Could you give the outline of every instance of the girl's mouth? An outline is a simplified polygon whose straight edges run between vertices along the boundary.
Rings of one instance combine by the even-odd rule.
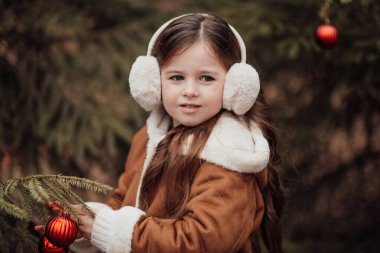
[[[179,106],[186,108],[199,108],[200,106],[199,105],[191,104],[182,104]]]
[[[180,106],[182,109],[183,113],[190,114],[192,114],[198,112],[199,108],[201,107],[200,105],[192,104],[181,104]]]

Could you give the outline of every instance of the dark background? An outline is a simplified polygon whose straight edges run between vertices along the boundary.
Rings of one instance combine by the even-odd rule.
[[[378,252],[376,243],[380,238],[379,200],[380,126],[380,1],[371,0],[337,0],[333,1],[289,0],[260,0],[254,1],[206,0],[114,0],[18,1],[0,1],[0,172],[1,180],[34,174],[63,174],[85,177],[115,186],[117,178],[122,171],[132,136],[144,123],[147,115],[133,100],[129,94],[128,77],[130,66],[136,57],[145,53],[150,36],[164,21],[181,14],[191,12],[212,12],[224,18],[240,32],[246,43],[249,61],[259,71],[265,96],[272,108],[279,138],[282,161],[280,172],[286,195],[286,206],[283,219],[284,248],[286,252]],[[329,16],[331,23],[339,29],[339,44],[333,49],[321,49],[315,42],[314,33],[317,26],[324,23],[320,11]],[[98,195],[86,194],[86,200],[103,200]]]

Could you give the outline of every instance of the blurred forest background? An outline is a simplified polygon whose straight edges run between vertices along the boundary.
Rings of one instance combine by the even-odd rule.
[[[0,0],[0,172],[1,180],[34,174],[61,174],[85,177],[115,186],[117,178],[122,171],[132,136],[144,123],[147,115],[133,100],[129,94],[128,77],[130,66],[138,55],[145,54],[148,41],[160,24],[177,15],[190,12],[211,12],[223,17],[239,31],[246,42],[249,60],[259,71],[265,96],[272,108],[278,135],[282,160],[281,175],[286,194],[286,206],[283,221],[284,248],[286,252],[375,252],[380,238],[380,196],[379,192],[380,136],[380,1],[376,0],[188,0]],[[325,1],[329,6],[328,13],[332,24],[339,28],[339,43],[335,48],[327,50],[317,47],[314,36],[315,28],[323,22],[319,13]],[[88,195],[85,199],[94,200],[99,196]]]

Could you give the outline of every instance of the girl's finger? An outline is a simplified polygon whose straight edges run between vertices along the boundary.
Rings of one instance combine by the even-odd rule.
[[[57,208],[63,210],[64,210],[64,208],[60,203],[59,201],[55,201],[51,202],[48,202],[48,206],[51,208]]]
[[[79,204],[75,205],[72,205],[73,210],[79,215],[84,215],[88,214],[87,210],[84,209],[82,205],[78,205]]]
[[[40,225],[37,225],[33,228],[37,231],[40,232],[44,232],[44,226]]]
[[[82,238],[83,236],[81,231],[79,230],[78,230],[76,239]]]
[[[75,205],[71,205],[71,206],[76,214],[79,216],[87,215],[92,216],[92,213],[87,210],[83,205],[77,204]]]
[[[59,201],[55,201],[51,202],[48,202],[49,209],[50,208],[51,208],[53,212],[59,215],[61,215],[64,210],[64,207],[61,205]]]

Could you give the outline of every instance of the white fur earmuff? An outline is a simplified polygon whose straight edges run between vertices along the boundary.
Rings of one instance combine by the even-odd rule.
[[[129,76],[130,90],[132,97],[147,111],[152,111],[155,107],[161,103],[161,87],[160,72],[159,65],[155,57],[147,55],[148,56],[139,56],[133,64]]]
[[[243,115],[252,107],[255,102],[259,92],[260,88],[260,84],[259,77],[257,72],[252,66],[245,63],[236,63],[230,67],[225,78],[225,82],[223,94],[223,107],[227,110],[232,111],[238,115]]]
[[[260,90],[260,83],[257,71],[250,65],[246,63],[246,47],[239,33],[229,24],[230,29],[234,34],[239,44],[241,55],[241,63],[236,63],[228,70],[225,81],[223,96],[223,108],[233,112],[238,115],[243,115],[250,109],[255,102]],[[149,43],[146,56],[139,56],[133,64],[130,73],[129,80],[131,95],[145,110],[150,111],[161,104],[161,85],[159,65],[155,57],[150,54],[157,38],[164,29],[173,21],[179,18],[191,14],[185,14],[168,21],[157,30],[152,37]],[[200,14],[206,16],[208,14]]]

